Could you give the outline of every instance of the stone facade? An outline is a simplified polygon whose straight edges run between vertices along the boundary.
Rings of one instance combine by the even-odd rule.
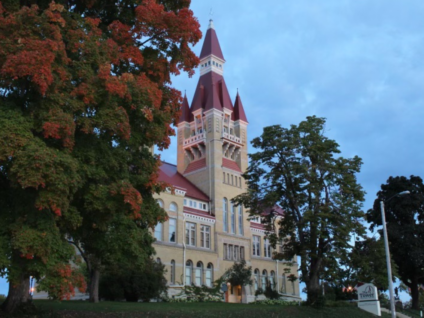
[[[168,212],[169,220],[156,228],[154,234],[157,240],[154,245],[157,253],[156,257],[166,266],[170,297],[178,294],[183,284],[210,285],[224,273],[235,261],[246,260],[248,266],[252,266],[254,283],[252,287],[247,286],[242,294],[247,297],[240,298],[240,286],[230,286],[226,299],[230,302],[248,302],[254,299],[255,288],[265,289],[265,281],[269,280],[284,297],[300,301],[298,281],[292,283],[287,280],[287,275],[292,274],[297,276],[298,266],[296,257],[290,262],[272,260],[273,249],[269,246],[264,228],[260,223],[260,219],[249,220],[248,212],[242,207],[233,206],[231,199],[247,190],[241,173],[247,169],[248,159],[247,127],[249,125],[238,93],[234,103],[230,101],[223,75],[224,60],[212,21],[205,37],[201,55],[201,71],[198,85],[190,108],[186,96],[177,130],[178,153],[176,166],[166,163],[162,164],[160,178],[173,185],[174,189],[157,196],[158,203]]]

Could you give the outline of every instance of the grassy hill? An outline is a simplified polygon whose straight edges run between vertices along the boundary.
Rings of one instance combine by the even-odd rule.
[[[60,302],[39,300],[33,302],[39,311],[25,316],[19,313],[16,317],[47,318],[145,318],[172,317],[172,318],[187,317],[216,317],[223,318],[227,317],[236,318],[273,318],[282,317],[287,318],[291,317],[302,318],[365,318],[374,316],[358,309],[355,305],[346,304],[346,306],[340,307],[326,307],[322,309],[316,309],[304,306],[281,306],[251,305],[220,303],[137,303],[115,302],[101,302],[97,304],[93,304],[81,301],[66,301]],[[389,315],[383,314],[383,317],[389,318]]]

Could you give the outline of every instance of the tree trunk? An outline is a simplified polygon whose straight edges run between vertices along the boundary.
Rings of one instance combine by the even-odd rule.
[[[313,306],[318,305],[317,302],[320,296],[320,287],[318,275],[314,273],[310,278],[308,283],[307,286],[307,301],[309,305]]]
[[[411,290],[412,304],[412,309],[419,310],[419,295],[418,284],[413,279],[411,286],[410,285]]]
[[[18,283],[15,284],[11,282],[9,284],[9,288],[8,295],[1,307],[3,311],[9,313],[13,313],[21,304],[26,303],[29,299],[29,276],[23,275]]]
[[[99,287],[100,273],[99,269],[95,268],[93,268],[90,272],[89,292],[89,301],[93,303],[98,303],[99,301]]]

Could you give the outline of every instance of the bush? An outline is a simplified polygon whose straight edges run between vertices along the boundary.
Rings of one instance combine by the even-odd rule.
[[[144,302],[148,302],[152,299],[157,298],[161,298],[166,295],[167,288],[166,283],[166,279],[164,278],[165,266],[150,259],[141,267],[127,268],[112,272],[112,271],[102,274],[99,288],[99,296],[104,299],[113,301],[124,299],[129,302],[136,302],[140,299]]]
[[[221,290],[221,286],[224,281],[223,276],[221,278],[215,281],[213,287],[208,287],[204,285],[200,286],[190,285],[192,286],[184,286],[181,292],[173,298],[168,300],[171,302],[181,302],[185,303],[200,302],[222,302],[223,294]]]
[[[255,292],[255,296],[260,296],[258,295],[264,294],[264,292],[262,288],[258,288]]]

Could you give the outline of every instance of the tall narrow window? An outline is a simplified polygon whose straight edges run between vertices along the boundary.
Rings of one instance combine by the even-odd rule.
[[[259,269],[255,269],[254,274],[254,285],[255,291],[259,289],[259,278],[260,280],[259,275],[260,277],[259,273]]]
[[[264,257],[271,258],[271,246],[269,240],[270,239],[264,239]]]
[[[226,183],[225,176],[225,172],[223,172],[223,183]]]
[[[201,228],[201,247],[206,248],[210,248],[210,227],[208,226],[202,225]]]
[[[176,242],[176,219],[172,218],[170,218],[169,221],[169,234],[168,232],[169,238],[169,242]]]
[[[186,225],[186,244],[192,246],[196,246],[196,224],[187,222]]]
[[[240,259],[240,251],[239,246],[235,246],[234,249],[234,258],[232,258],[236,261],[239,261]]]
[[[253,244],[252,249],[254,257],[255,256],[260,256],[260,237],[258,236],[253,236]]]
[[[211,287],[212,287],[213,277],[213,266],[210,262],[207,267],[206,272],[205,282],[206,286]]]
[[[268,279],[267,275],[267,271],[265,270],[263,270],[262,275],[262,286],[261,286],[264,291],[266,287],[266,283]]]
[[[270,273],[270,278],[269,280],[271,289],[274,290],[275,288],[275,273],[276,272],[272,271]]]
[[[230,203],[231,211],[231,233],[234,234],[235,234],[235,207],[233,203]]]
[[[195,274],[195,285],[200,286],[203,284],[203,264],[202,262],[198,262],[196,267]]]
[[[241,177],[239,177],[239,187],[241,187]]]
[[[155,228],[154,233],[154,237],[155,237],[157,241],[162,241],[163,224],[162,223],[158,223]]]
[[[223,247],[224,259],[228,259],[228,246],[225,242],[223,245]]]
[[[228,232],[228,201],[225,197],[223,200],[223,228],[224,232]]]
[[[188,285],[192,285],[192,273],[193,265],[191,261],[189,259],[186,263],[185,276],[185,284]]]
[[[233,259],[234,250],[234,246],[233,245],[229,245],[229,248],[228,259],[231,260]]]
[[[238,208],[238,221],[239,233],[240,235],[244,235],[243,222],[243,216],[242,205],[239,205]]]
[[[175,261],[173,260],[171,260],[170,276],[170,282],[171,284],[175,284]]]

